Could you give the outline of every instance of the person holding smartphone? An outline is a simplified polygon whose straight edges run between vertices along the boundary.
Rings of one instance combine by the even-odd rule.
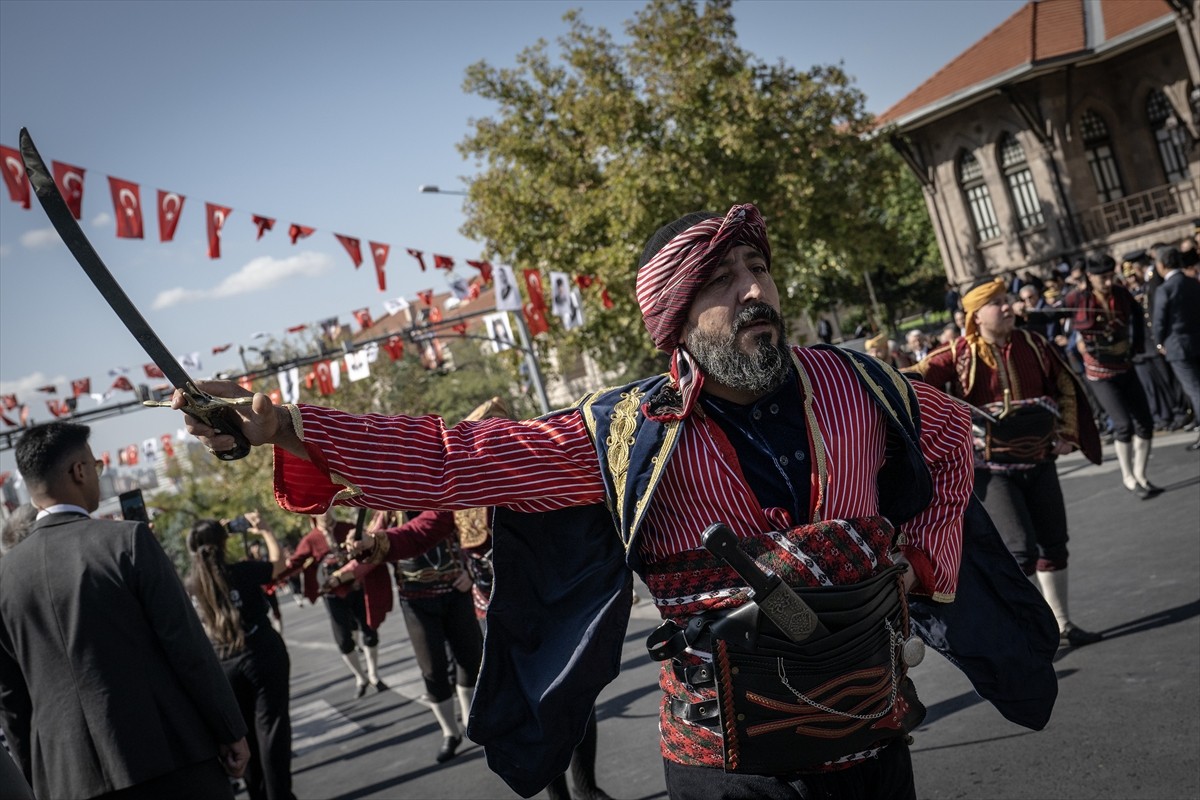
[[[227,543],[231,527],[244,527],[235,520],[227,527],[214,520],[203,520],[192,526],[186,542],[193,562],[185,583],[236,697],[248,729],[251,757],[245,777],[250,800],[294,800],[291,787],[291,728],[289,710],[290,660],[283,640],[270,623],[267,599],[262,587],[277,578],[285,570],[282,552],[274,533],[262,525],[261,515],[256,510],[243,515],[248,533],[263,538],[269,561],[246,560],[230,564],[226,559]]]

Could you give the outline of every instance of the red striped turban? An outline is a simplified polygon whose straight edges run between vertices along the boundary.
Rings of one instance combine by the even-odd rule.
[[[698,222],[672,238],[637,271],[636,294],[646,328],[657,348],[669,354],[675,350],[693,300],[729,251],[736,245],[751,245],[761,252],[770,267],[770,250],[764,221],[758,209],[752,204],[734,205],[723,219],[715,217]]]

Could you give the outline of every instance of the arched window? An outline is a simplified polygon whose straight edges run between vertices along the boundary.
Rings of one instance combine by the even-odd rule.
[[[1146,112],[1149,124],[1154,133],[1158,151],[1167,182],[1172,183],[1189,178],[1187,155],[1187,148],[1190,144],[1190,135],[1185,127],[1181,124],[1163,92],[1154,89],[1147,97]]]
[[[1104,203],[1123,197],[1124,193],[1112,148],[1108,128],[1102,117],[1093,110],[1089,109],[1080,120],[1080,131],[1086,154],[1087,161],[1097,187],[1099,202]]]
[[[971,153],[963,152],[959,161],[959,182],[968,204],[978,241],[985,241],[998,237],[1000,233],[998,222],[988,188],[984,179],[982,168],[978,160]]]
[[[1019,230],[1026,230],[1044,223],[1044,218],[1034,186],[1032,175],[1027,163],[1023,148],[1017,138],[1007,133],[1001,139],[998,146],[1000,163],[1017,217]]]

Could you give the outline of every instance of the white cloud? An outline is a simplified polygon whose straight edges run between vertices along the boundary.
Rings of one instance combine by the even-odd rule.
[[[49,378],[43,373],[39,371],[13,381],[0,381],[0,394],[17,394],[20,401],[28,403],[31,395],[37,387],[53,384],[64,385],[68,383],[64,375]]]
[[[40,228],[23,233],[20,237],[20,241],[23,246],[29,249],[37,249],[47,247],[61,241],[57,232],[52,228]]]
[[[113,218],[108,212],[101,212],[94,217],[91,222],[91,226],[98,228],[111,224],[113,222]]]
[[[211,289],[188,289],[177,287],[160,292],[152,303],[154,309],[164,309],[180,303],[222,298],[262,291],[276,286],[296,277],[313,277],[323,274],[332,267],[332,260],[327,254],[305,252],[285,259],[263,257],[252,260],[237,272],[227,277]]]

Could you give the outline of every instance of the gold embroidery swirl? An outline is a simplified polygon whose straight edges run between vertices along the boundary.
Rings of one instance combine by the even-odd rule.
[[[635,441],[634,435],[640,402],[645,392],[634,386],[627,392],[622,392],[621,399],[614,407],[612,414],[612,422],[606,442],[608,449],[608,464],[615,488],[615,501],[619,508],[623,507],[626,485],[631,458],[631,449]]]

